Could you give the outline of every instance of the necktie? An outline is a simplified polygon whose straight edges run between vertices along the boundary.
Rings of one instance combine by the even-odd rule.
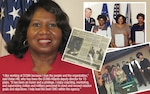
[[[90,23],[90,18],[87,19],[88,23]]]

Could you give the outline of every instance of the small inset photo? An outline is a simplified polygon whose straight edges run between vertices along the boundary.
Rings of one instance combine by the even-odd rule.
[[[146,41],[146,2],[84,2],[83,25],[84,30],[85,30],[88,32],[90,32],[105,36],[113,38],[111,40],[111,42],[109,45],[109,48],[121,48],[135,45],[143,43],[147,42]]]
[[[72,36],[68,45],[67,53],[71,55],[75,55],[74,56],[78,55],[80,49],[83,41],[83,38],[78,37],[74,36]]]
[[[74,27],[72,31],[66,47],[63,55],[62,60],[75,64],[81,66],[92,69],[96,70],[100,70],[102,65],[103,65],[103,61],[105,57],[105,54],[109,45],[111,38],[95,34],[90,32],[86,32],[83,30],[82,30],[75,28]]]
[[[134,94],[138,92],[141,92],[150,90],[150,51],[150,47],[149,43],[144,43],[146,44],[142,44],[134,46],[129,48],[112,51],[107,52],[106,55],[101,71],[94,71],[96,83],[97,85],[97,90],[99,93],[100,94],[126,94],[130,93]]]

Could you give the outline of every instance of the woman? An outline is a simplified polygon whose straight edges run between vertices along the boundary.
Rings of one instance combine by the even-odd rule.
[[[112,65],[111,68],[111,74],[113,81],[115,91],[116,89],[117,91],[117,87],[118,85],[116,81],[116,77],[117,67],[114,65]]]
[[[138,44],[136,43],[136,39],[135,36],[136,38],[135,33],[138,32],[142,32],[140,31],[145,32],[145,24],[144,19],[145,21],[145,15],[141,13],[138,13],[136,19],[137,17],[138,23],[133,24],[132,28],[131,29],[131,40],[133,45]]]
[[[106,36],[111,37],[111,31],[110,27],[107,27],[106,23],[107,19],[105,15],[98,15],[97,19],[99,24],[100,25],[94,26],[93,31],[95,33]]]
[[[130,29],[128,25],[126,23],[126,19],[123,15],[119,14],[118,16],[117,14],[116,20],[116,24],[114,24],[111,26],[112,36],[112,42],[111,40],[112,47],[119,47],[115,42],[118,40],[115,40],[115,35],[118,34],[123,34],[124,38],[124,45],[120,45],[125,47],[128,46],[129,46],[130,31]]]
[[[91,70],[83,68],[82,67],[70,64],[61,60],[62,55],[71,30],[69,23],[67,14],[62,10],[58,4],[51,0],[40,0],[39,2],[34,4],[30,6],[28,10],[23,14],[18,22],[15,34],[11,41],[7,44],[7,49],[9,53],[12,53],[10,55],[3,57],[0,58],[0,76],[1,80],[3,78],[3,74],[16,74],[20,75],[25,74],[43,74],[41,75],[48,74],[55,75],[59,74],[61,75],[65,74],[74,75],[79,76],[77,75],[85,74],[89,76],[85,77],[91,86],[90,88],[83,87],[77,88],[73,90],[69,89],[67,91],[63,89],[58,88],[51,90],[46,91],[48,92],[42,92],[42,93],[50,93],[50,91],[55,94],[63,93],[68,94],[79,93],[77,94],[92,92],[92,94],[95,94],[96,92],[92,74]],[[28,94],[29,94],[30,90],[28,89],[29,90],[23,90]],[[2,89],[2,81],[0,81],[0,86]],[[60,85],[59,83],[55,83],[55,85]],[[51,83],[47,83],[48,86]],[[47,87],[41,87],[43,88],[41,89],[45,88]],[[71,88],[73,87],[69,87],[67,88]],[[39,94],[41,94],[41,92],[39,92]],[[40,85],[35,85],[38,86]]]
[[[94,71],[95,76],[97,84],[97,86],[99,94],[107,94],[106,88],[105,88],[103,79],[102,78],[102,73],[99,71]]]
[[[126,83],[126,81],[127,79],[125,74],[123,70],[121,69],[119,64],[117,64],[116,79],[116,80],[118,84],[122,84]]]
[[[112,77],[110,73],[110,69],[111,67],[109,65],[105,67],[104,74],[103,73],[102,78],[104,82],[105,87],[107,91],[107,94],[115,94],[114,87],[114,85]]]

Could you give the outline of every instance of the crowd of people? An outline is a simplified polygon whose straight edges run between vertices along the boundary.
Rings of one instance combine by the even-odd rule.
[[[98,74],[100,75],[96,76],[98,81],[99,78],[97,77],[100,77],[102,82],[100,85],[98,82],[98,86],[99,92],[103,92],[103,93],[102,94],[115,94],[115,91],[117,91],[119,86],[120,86],[132,81],[135,82],[136,82],[137,86],[134,87],[141,87],[143,84],[146,88],[147,84],[150,84],[150,61],[146,58],[144,57],[142,52],[137,52],[136,56],[139,60],[139,62],[131,56],[128,61],[122,61],[122,63],[118,63],[115,65],[110,66],[110,65],[105,66],[104,71],[104,73],[100,73]],[[106,92],[104,93],[104,90]]]
[[[103,35],[107,36],[112,38],[111,42],[110,47],[114,48],[119,47],[124,47],[137,44],[136,41],[136,37],[135,35],[136,31],[140,31],[145,32],[145,24],[144,19],[145,21],[145,15],[142,13],[138,13],[136,18],[138,22],[134,24],[132,25],[134,26],[131,26],[127,24],[126,23],[126,17],[121,14],[119,14],[117,15],[115,21],[116,19],[116,23],[114,23],[110,26],[106,26],[107,18],[105,15],[101,15],[101,14],[97,16],[98,25],[96,25],[96,23],[95,19],[91,17],[92,13],[92,9],[90,8],[86,8],[85,11],[85,30],[88,31]],[[123,46],[117,45],[116,42],[115,35],[117,34],[122,34],[124,37],[123,42],[124,40],[124,42]]]

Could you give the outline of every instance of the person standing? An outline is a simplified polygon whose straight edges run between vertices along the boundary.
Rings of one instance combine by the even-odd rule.
[[[90,59],[92,65],[94,61],[95,50],[94,47],[91,47],[91,48],[89,51],[88,56]]]
[[[92,13],[92,9],[90,8],[86,8],[85,11],[85,30],[87,31],[91,31],[93,25],[94,27],[95,24],[95,19],[91,17]]]
[[[112,43],[111,47],[116,48],[114,47],[118,47],[116,43],[117,39],[116,41],[115,36],[117,34],[123,34],[124,38],[124,45],[125,47],[130,45],[129,44],[130,39],[129,41],[130,35],[130,30],[129,25],[126,24],[126,19],[123,15],[119,14],[120,15],[117,15],[116,19],[116,23],[111,26],[111,32],[112,36],[111,45]]]
[[[116,77],[117,67],[114,65],[112,65],[111,68],[111,73],[110,71],[111,75],[111,78],[112,76],[114,86],[114,90],[118,90],[116,79]]]
[[[145,24],[144,19],[145,21],[145,15],[141,13],[139,13],[136,18],[137,18],[138,22],[139,23],[136,23],[132,26],[131,31],[131,40],[133,45],[137,44],[135,42],[135,32],[137,31],[141,32],[139,31],[143,31],[144,33],[145,29]]]
[[[134,57],[130,57],[131,64],[130,62],[129,64],[129,68],[132,73],[136,78],[138,82],[139,86],[139,87],[143,85],[143,83],[146,87],[147,86],[145,81],[144,80],[144,79],[141,73],[141,67],[138,61],[134,59],[132,58]]]
[[[107,94],[115,94],[114,90],[114,86],[113,81],[111,75],[108,71],[109,70],[107,66],[105,68],[105,72],[102,76],[102,78],[104,82],[105,87],[107,91]]]
[[[122,61],[123,66],[122,69],[126,75],[127,81],[129,82],[133,80],[132,74],[129,68],[128,62]]]
[[[136,57],[140,59],[140,63],[142,71],[144,74],[145,79],[146,78],[149,83],[150,83],[150,62],[146,57],[145,59],[142,53],[143,52],[139,52],[135,55],[138,56]]]
[[[126,76],[123,70],[121,69],[119,64],[117,62],[117,67],[116,76],[116,80],[119,85],[126,83],[127,78],[126,77]]]
[[[107,93],[106,89],[104,85],[104,81],[102,79],[102,73],[99,71],[94,71],[95,77],[97,82],[97,86],[99,94],[107,94]]]
[[[102,35],[109,37],[111,37],[111,31],[110,27],[106,25],[106,23],[107,19],[105,15],[98,15],[97,19],[99,24],[99,25],[94,26],[93,30],[92,31],[92,32]]]

